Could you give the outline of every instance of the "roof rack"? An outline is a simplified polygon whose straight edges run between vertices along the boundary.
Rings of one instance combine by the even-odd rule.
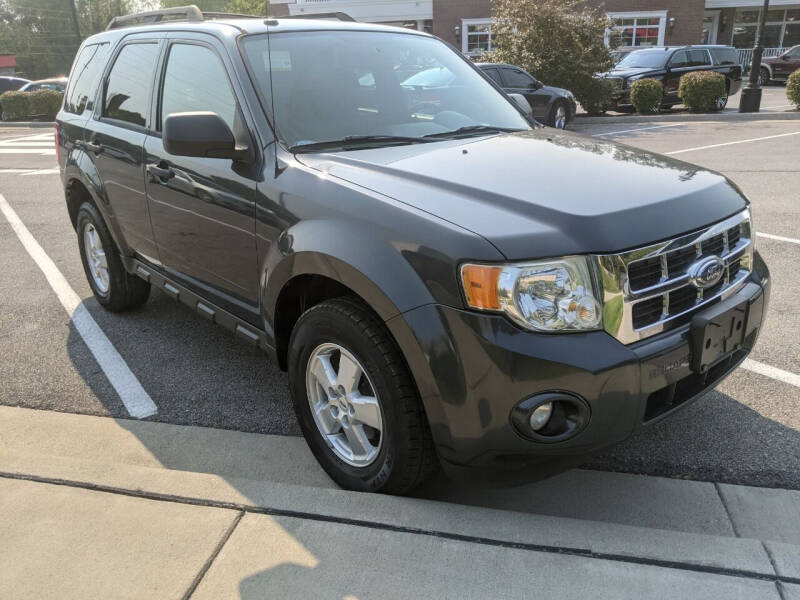
[[[186,6],[162,9],[115,17],[109,22],[106,30],[117,29],[130,26],[157,23],[165,21],[189,21],[194,22],[222,18],[256,18],[263,19],[264,15],[247,15],[234,13],[216,12],[202,12],[195,4]]]
[[[342,12],[330,12],[326,13],[299,14],[279,17],[271,17],[269,18],[282,20],[285,19],[315,19],[328,20],[332,19],[349,22],[356,22],[356,19],[355,19],[346,13]]]

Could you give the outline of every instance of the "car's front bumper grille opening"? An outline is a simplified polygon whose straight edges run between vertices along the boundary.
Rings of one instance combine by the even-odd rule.
[[[717,224],[677,238],[619,254],[598,256],[606,307],[612,307],[622,318],[605,320],[606,330],[625,343],[637,341],[688,321],[692,313],[700,307],[726,296],[743,283],[751,268],[753,251],[749,209]],[[698,261],[709,257],[718,257],[724,264],[722,278],[710,287],[703,288],[693,277],[697,274],[692,268]]]

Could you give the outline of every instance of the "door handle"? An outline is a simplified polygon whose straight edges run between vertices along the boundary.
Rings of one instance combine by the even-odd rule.
[[[165,183],[170,179],[175,176],[175,172],[168,166],[166,162],[162,161],[161,163],[148,165],[147,170],[152,182],[159,183]]]
[[[85,142],[84,146],[87,151],[92,152],[96,154],[100,154],[104,148],[102,145],[91,142]]]

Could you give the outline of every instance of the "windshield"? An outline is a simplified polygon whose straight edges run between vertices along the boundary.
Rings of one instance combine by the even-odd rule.
[[[638,50],[630,53],[617,63],[617,67],[628,68],[659,68],[664,67],[669,56],[669,52],[664,49],[653,49],[651,50]]]
[[[269,47],[265,35],[249,36],[243,43],[245,54],[268,112],[274,111],[275,124],[281,140],[290,147],[337,140],[379,136],[395,137],[397,143],[412,143],[411,139],[472,128],[473,135],[487,132],[478,125],[505,129],[531,129],[517,109],[462,58],[440,41],[414,34],[358,31],[315,31],[270,34]]]

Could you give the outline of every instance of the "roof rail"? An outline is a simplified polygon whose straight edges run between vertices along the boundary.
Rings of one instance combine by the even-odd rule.
[[[357,20],[346,13],[342,12],[327,12],[329,13],[304,14],[300,14],[276,17],[269,17],[272,19],[324,19],[328,19],[326,20],[335,19],[340,21],[353,22]]]
[[[178,7],[149,11],[127,15],[114,17],[109,23],[106,30],[111,30],[133,25],[155,23],[167,20],[204,21],[203,14],[196,5],[187,5],[189,6]]]

